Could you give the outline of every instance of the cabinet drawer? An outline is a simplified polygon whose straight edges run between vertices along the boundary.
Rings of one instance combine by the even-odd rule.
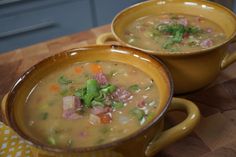
[[[0,11],[0,26],[1,24],[0,33],[0,52],[4,52],[28,45],[36,43],[41,41],[50,39],[67,34],[78,32],[93,26],[90,4],[88,0],[72,0],[68,1],[56,0],[56,1],[61,3],[52,4],[36,5],[34,4],[40,2],[38,1],[29,5],[29,3],[23,4],[28,6],[24,9],[21,4],[18,7],[14,8],[15,6],[12,4],[14,9],[9,11],[4,10]],[[16,3],[20,3],[20,1]],[[46,2],[49,3],[49,1]]]

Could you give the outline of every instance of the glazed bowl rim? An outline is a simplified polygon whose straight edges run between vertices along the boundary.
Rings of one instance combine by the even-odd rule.
[[[153,57],[138,50],[131,48],[123,46],[113,45],[92,45],[89,46],[67,50],[51,56],[44,59],[33,66],[21,75],[16,81],[10,90],[10,91],[6,100],[6,117],[9,121],[9,125],[19,136],[23,138],[26,142],[34,147],[51,152],[60,153],[82,153],[87,152],[96,151],[113,147],[121,144],[124,142],[137,137],[149,128],[153,127],[161,118],[166,112],[169,106],[173,96],[173,82],[170,71],[167,68],[160,60]],[[160,114],[156,115],[156,117],[150,122],[133,133],[120,139],[104,144],[100,145],[87,147],[67,148],[58,148],[49,146],[44,144],[33,138],[26,135],[20,128],[15,121],[13,110],[13,99],[16,93],[19,86],[21,86],[21,83],[24,82],[28,75],[33,72],[43,64],[49,60],[57,58],[58,59],[62,55],[70,55],[73,53],[83,53],[84,50],[89,50],[98,49],[98,48],[114,50],[117,49],[128,52],[132,54],[136,54],[144,56],[151,60],[151,64],[155,64],[160,66],[162,71],[164,72],[167,78],[167,83],[169,84],[168,95],[167,101]],[[119,52],[114,52],[117,53]],[[133,64],[128,64],[131,65]]]
[[[111,31],[117,41],[128,47],[131,47],[142,51],[149,54],[159,56],[173,56],[177,57],[182,56],[186,56],[199,54],[206,53],[210,51],[218,48],[224,45],[233,41],[236,36],[236,26],[233,33],[223,42],[212,47],[206,49],[190,51],[188,52],[165,52],[164,53],[160,51],[150,50],[138,47],[130,44],[121,39],[117,34],[114,27],[116,22],[120,20],[120,17],[128,11],[132,9],[149,3],[153,3],[157,1],[164,1],[162,0],[149,0],[151,1],[146,1],[135,4],[128,7],[119,12],[113,19],[111,25]],[[207,4],[214,5],[229,13],[234,19],[236,24],[236,16],[234,12],[227,8],[217,3],[205,0],[191,0],[189,1],[195,2],[199,4]],[[167,3],[176,3],[174,2],[180,3],[187,2],[190,0],[170,0],[172,1],[167,1]]]

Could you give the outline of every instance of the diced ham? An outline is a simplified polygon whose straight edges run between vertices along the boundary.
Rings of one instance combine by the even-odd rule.
[[[199,23],[203,20],[201,17],[196,17],[196,22]]]
[[[140,100],[142,101],[138,102],[137,106],[140,108],[142,108],[146,106],[146,104],[145,100]]]
[[[68,119],[77,119],[81,117],[81,116],[76,113],[76,111],[80,110],[83,107],[81,102],[79,98],[80,97],[72,96],[65,96],[67,97],[63,97],[63,115],[62,113],[63,118]]]
[[[189,33],[184,33],[183,37],[184,39],[188,39],[189,37]]]
[[[107,107],[95,106],[97,107],[93,107],[90,111],[92,114],[97,115],[106,113],[111,112],[112,112],[112,108],[111,107]]]
[[[96,79],[100,85],[104,85],[108,84],[108,80],[105,74],[103,73],[97,73],[94,77],[94,79]]]
[[[212,46],[213,46],[213,41],[210,39],[206,39],[202,41],[201,40],[200,46],[203,48],[208,48]]]
[[[120,101],[124,103],[128,102],[131,98],[132,100],[132,94],[128,91],[123,88],[117,88],[116,91],[111,94],[112,99],[117,100],[115,101]]]
[[[214,31],[210,28],[206,28],[208,29],[204,30],[208,33],[212,33]]]
[[[82,108],[83,107],[81,103],[80,98],[75,96],[65,96],[67,97],[63,97],[63,110],[71,109],[75,109]]]
[[[112,109],[112,108],[107,106],[106,108],[105,106],[105,109],[106,113],[114,111]]]
[[[63,110],[63,115],[62,113],[63,118],[70,120],[74,120],[82,117],[82,116],[78,114],[73,110],[69,109],[70,110]]]
[[[82,132],[79,132],[79,136],[82,137],[87,137],[88,136],[88,132],[84,131],[80,131]]]
[[[188,24],[188,20],[185,18],[181,18],[179,19],[178,19],[177,23],[183,25],[183,26],[187,26]]]

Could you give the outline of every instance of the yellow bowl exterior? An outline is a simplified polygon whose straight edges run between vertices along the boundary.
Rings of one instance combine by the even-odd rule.
[[[173,77],[175,89],[175,93],[184,93],[196,90],[201,88],[209,84],[216,78],[220,71],[228,65],[236,60],[236,55],[231,57],[230,61],[226,61],[226,66],[222,66],[223,59],[225,61],[224,57],[227,53],[227,48],[230,42],[235,38],[236,28],[236,19],[234,13],[222,6],[215,3],[201,0],[164,0],[153,0],[141,3],[140,3],[124,10],[117,15],[114,19],[112,23],[112,32],[115,37],[121,44],[141,50],[147,53],[155,56],[161,59],[167,66],[171,72]],[[197,16],[201,16],[211,20],[221,27],[227,36],[227,40],[222,43],[211,48],[192,52],[184,52],[168,53],[158,52],[150,50],[144,49],[131,45],[125,41],[124,36],[124,31],[127,25],[131,23],[136,19],[142,17],[149,15],[162,14],[165,13],[177,13],[193,15]]]
[[[167,110],[167,108],[171,100],[173,92],[172,81],[163,64],[146,54],[134,49],[120,46],[92,46],[90,47],[69,50],[48,58],[37,64],[27,71],[16,83],[7,96],[5,96],[1,106],[1,111],[4,118],[4,122],[12,128],[18,134],[30,144],[34,153],[44,156],[64,156],[69,157],[75,156],[88,157],[97,156],[108,157],[112,156],[116,157],[127,156],[145,156],[145,150],[150,141],[152,140],[155,135],[159,135],[163,127],[162,117]],[[25,104],[27,97],[31,90],[42,78],[55,70],[67,65],[79,62],[87,62],[98,61],[96,60],[105,61],[114,61],[129,64],[136,67],[144,72],[152,78],[157,85],[160,91],[161,91],[159,95],[160,99],[159,108],[157,112],[157,116],[154,121],[141,128],[140,130],[129,137],[125,140],[120,142],[116,141],[100,147],[92,149],[88,148],[73,151],[64,149],[53,149],[42,143],[38,142],[37,138],[25,125],[23,118]],[[131,150],[137,150],[135,151],[129,151]]]

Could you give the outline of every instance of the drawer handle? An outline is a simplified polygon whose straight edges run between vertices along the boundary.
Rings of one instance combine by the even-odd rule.
[[[9,4],[21,1],[23,0],[1,0],[0,2],[0,6]]]
[[[13,36],[24,33],[32,31],[36,31],[37,30],[46,28],[56,26],[56,22],[50,21],[46,21],[48,22],[44,22],[37,24],[25,27],[16,29],[15,30],[11,30],[6,32],[0,33],[0,39],[2,38],[6,38],[12,36]]]

